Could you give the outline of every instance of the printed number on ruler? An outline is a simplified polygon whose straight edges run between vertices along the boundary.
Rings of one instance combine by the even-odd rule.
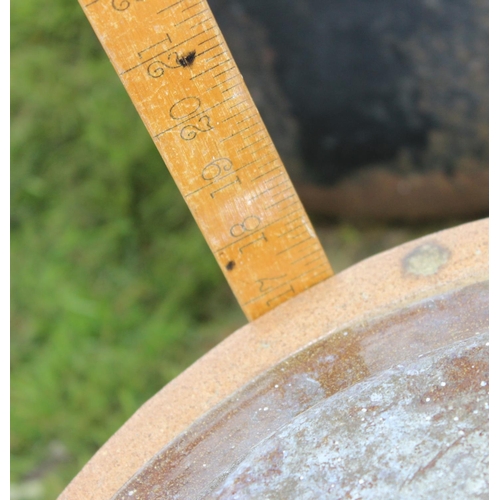
[[[247,317],[254,319],[333,274],[323,250],[247,89],[206,1],[201,0],[79,0],[84,10],[170,171]]]

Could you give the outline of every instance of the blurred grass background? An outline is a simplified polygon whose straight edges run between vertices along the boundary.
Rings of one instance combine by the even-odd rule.
[[[11,500],[54,499],[107,438],[149,397],[228,334],[246,322],[185,204],[76,0],[52,0],[44,3],[34,0],[19,0],[11,4],[11,483]],[[347,223],[316,220],[316,226],[336,272],[368,256],[444,226],[454,225],[452,221],[425,227],[354,226]]]

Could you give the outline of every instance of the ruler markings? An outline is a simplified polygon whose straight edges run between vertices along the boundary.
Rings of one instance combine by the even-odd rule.
[[[157,14],[163,13],[164,12],[179,4],[184,2],[186,0],[178,0],[178,1],[171,5],[164,8],[157,12]]]
[[[219,74],[213,76],[213,78],[216,78],[222,75],[223,74],[228,72],[234,69],[236,69],[235,65],[234,67],[233,65],[232,67],[225,70],[220,73],[217,73]]]
[[[297,220],[298,220],[302,217],[300,216],[295,219],[291,221],[286,222],[285,225],[289,225],[296,221]],[[300,224],[299,226],[295,226],[294,228],[300,227]]]
[[[237,172],[242,170],[247,167],[259,160],[258,159],[251,162],[249,163],[232,170],[232,171],[222,176],[218,177],[214,180],[195,190],[190,192],[185,195],[186,198],[200,191],[217,183],[227,177],[231,175],[233,175]],[[277,160],[272,160],[275,161]],[[283,167],[278,167],[281,168]]]
[[[207,39],[202,42],[199,43],[198,46],[202,45],[214,39],[219,38],[219,34],[215,35]],[[217,44],[220,45],[221,45],[221,43]]]
[[[332,273],[330,265],[328,261],[322,265],[327,267],[328,268],[320,272],[313,274],[313,277],[317,277],[323,275],[328,275],[324,278],[323,278],[319,281],[321,281],[327,278],[326,277],[331,276],[331,272]]]
[[[256,230],[239,238],[228,244],[215,250],[215,253],[217,253],[227,249],[228,248],[245,239],[260,231],[269,227],[281,221],[287,217],[291,215],[291,214],[301,210],[302,209],[298,209],[277,219],[275,219],[269,223],[263,226],[258,226],[260,227]]]
[[[292,206],[297,205],[297,204],[301,205],[301,204],[300,200],[296,200],[295,202],[291,203],[290,204],[285,206],[278,210],[276,211],[279,212],[280,212],[289,208]],[[296,199],[296,196],[294,196],[287,198],[287,199],[295,197]]]
[[[247,305],[256,301],[285,286],[290,285],[295,281],[302,278],[308,274],[321,268],[325,266],[330,266],[326,263],[324,263],[303,273],[279,285],[267,290],[260,295],[253,298],[245,303],[244,305]],[[281,296],[289,292],[290,289],[272,299],[272,300],[277,299]],[[323,271],[315,274],[320,275],[326,273],[330,273],[329,269]],[[291,287],[291,288],[293,292],[293,287]]]
[[[271,191],[284,184],[289,184],[290,186],[290,182],[287,178],[285,181],[279,183],[272,186],[268,188],[269,190],[270,191]],[[280,193],[276,193],[272,196],[275,196]],[[291,185],[290,188],[293,188]],[[264,182],[265,184],[267,183],[265,182]]]
[[[185,195],[186,198],[212,185],[231,175],[233,175],[237,172],[242,170],[247,167],[259,160],[257,159],[252,162],[239,167],[224,175],[220,177],[217,177],[217,179],[193,191],[192,191]]]
[[[211,193],[210,194],[212,198],[215,198],[215,193],[219,192],[237,183],[241,184],[241,181],[239,177],[237,175],[235,179],[233,182],[232,182],[221,187],[217,189]]]
[[[320,255],[319,256],[312,260],[304,263],[304,267],[305,265],[306,267],[313,263],[318,261],[319,260],[324,258],[322,257],[324,256]],[[322,253],[322,249],[320,248],[317,249],[317,250],[308,255],[309,256],[314,255],[318,253]]]
[[[291,195],[276,202],[271,205],[266,206],[265,208],[268,209],[278,205],[279,204],[288,199],[293,198],[296,196],[295,193]]]
[[[198,2],[188,7],[187,7],[180,12],[183,12],[187,11],[197,6],[198,5],[203,4],[203,2],[199,1],[201,2]]]
[[[282,172],[276,176],[266,180],[265,183],[266,183],[275,178],[286,174],[286,173],[283,166],[281,164],[276,167],[261,174],[259,176],[263,176],[267,175],[278,168],[282,169]],[[276,159],[271,160],[260,166],[257,168],[261,169],[272,163],[276,161],[280,161],[279,158],[274,158]]]
[[[310,234],[311,240],[309,244],[304,247],[302,247],[296,250],[296,253],[299,254],[304,255],[304,252],[308,249],[320,247],[320,244],[318,240],[308,231],[309,236]]]
[[[170,47],[169,49],[159,53],[146,60],[143,61],[137,65],[121,73],[122,74],[129,72],[139,67],[144,64],[157,58],[164,54],[172,51],[172,50],[177,48],[195,38],[206,33],[208,31],[215,29],[215,25],[199,32],[194,35],[182,40],[182,41]],[[218,37],[220,35],[216,35],[208,40]],[[205,42],[202,42],[197,45],[200,45]]]
[[[245,305],[253,302],[271,294],[282,288],[289,285],[289,289],[283,293],[269,300],[274,300],[287,293],[291,290],[293,292],[293,286],[290,286],[293,282],[314,271],[316,271],[326,264],[322,264],[305,272],[298,276],[288,280],[276,286],[266,290],[261,294],[248,301]],[[316,274],[319,275],[329,271],[325,270]],[[263,281],[262,279],[258,281]]]
[[[211,20],[210,18],[206,18],[199,22],[193,25],[192,25],[190,29],[193,29]]]
[[[234,134],[232,134],[227,137],[228,139],[235,136],[236,135],[249,129],[249,128],[259,124],[259,122],[255,122],[255,123],[246,128],[239,131]],[[248,120],[250,120],[250,118],[255,118],[256,116],[260,116],[256,113],[255,113],[252,115],[248,116],[242,120],[239,120],[241,121],[235,123],[235,125],[239,125]],[[223,141],[219,141],[222,142],[224,142],[225,138]]]
[[[290,190],[291,189],[293,189],[293,186],[290,186],[285,189],[274,194],[273,196],[276,197]]]
[[[285,223],[284,225],[292,224],[294,222],[298,220],[302,219],[302,215],[292,220]],[[291,232],[292,231],[302,226],[302,224],[301,224],[297,226],[296,226],[290,230]],[[285,235],[286,233],[282,233],[277,237],[281,237]],[[289,231],[287,231],[288,234]]]
[[[209,88],[206,92],[214,89],[235,78],[239,77],[239,75],[234,75],[229,78]],[[231,118],[232,117],[229,117],[222,121],[221,123],[223,123]],[[246,109],[250,109],[252,107],[250,107]],[[234,116],[233,114],[232,116]]]
[[[159,45],[167,40],[168,40],[170,44],[172,42],[170,37],[167,32],[166,37],[166,38],[154,44],[147,48],[142,50],[143,51],[138,52],[138,56],[142,59],[142,55],[141,54]]]
[[[256,144],[257,144],[262,141],[265,141],[268,137],[266,134],[265,136],[260,138],[255,141],[250,143],[243,147],[239,149],[238,148],[238,153],[245,150],[246,149],[250,148]]]
[[[200,46],[214,39],[219,39],[220,37],[220,32],[219,32],[214,35],[198,43],[198,46]],[[218,26],[211,26],[211,27],[204,29],[201,32],[201,34],[205,34],[206,32],[211,31],[217,27]],[[218,44],[221,45],[221,43]]]
[[[292,249],[305,243],[313,239],[310,235],[309,237],[282,250],[275,255],[280,255],[291,250]]]
[[[318,269],[322,267],[326,266],[330,267],[328,263],[324,263],[303,273],[299,275],[291,280],[292,282],[297,280]],[[317,276],[321,275],[325,273],[329,273],[329,275],[331,271],[328,269],[316,274]]]
[[[200,52],[196,54],[196,57],[199,57],[206,53],[212,51],[210,50],[218,49],[216,48],[220,47],[220,43],[216,44],[218,45],[214,45],[214,46],[204,50],[203,52]],[[208,59],[206,59],[205,62],[210,60]],[[209,90],[211,89],[206,89]],[[224,53],[223,51],[222,53]]]
[[[140,9],[129,9],[123,25],[119,20],[123,14],[106,5],[101,8],[85,10],[117,68],[129,68],[120,72],[123,82],[149,130],[159,131],[153,138],[202,230],[219,264],[248,318],[253,319],[332,274],[327,259],[316,236],[309,232],[307,216],[231,55],[205,0],[164,0],[143,2]],[[168,68],[168,73],[130,73],[142,66],[147,70],[153,63]],[[160,14],[167,33],[155,33],[156,25],[149,21],[155,13]],[[98,1],[79,0],[81,4],[92,5]],[[123,35],[130,39],[130,45],[121,43]],[[180,131],[162,139],[164,134],[173,130]],[[129,49],[147,47],[133,54]]]
[[[160,56],[166,53],[170,52],[174,49],[199,36],[209,31],[216,28],[214,27],[210,27],[176,44],[171,47],[167,50],[161,52],[155,55],[124,71],[119,74],[123,75],[132,71],[146,64],[147,63],[156,59]]]
[[[281,164],[279,158],[275,158],[271,160],[262,165],[257,167],[259,169],[263,168],[268,165],[276,162],[280,162],[280,164],[273,168],[262,173],[257,177],[251,179],[252,182],[256,181],[259,178],[265,177],[266,176],[277,170],[281,170],[281,173],[276,176],[277,178],[281,175],[286,175],[284,168]],[[275,178],[275,177],[270,178],[272,179],[268,179],[263,182],[266,183]],[[266,155],[267,157],[270,153]]]
[[[211,57],[210,58],[205,60],[206,63],[207,61],[207,63],[223,55],[227,54],[228,53],[224,51],[224,52],[219,53]]]
[[[266,194],[270,193],[272,188],[266,188],[265,190],[260,192],[256,195],[249,199],[251,200],[248,201],[252,201]]]
[[[253,122],[252,124],[248,126],[243,129],[241,129],[234,133],[229,136],[225,137],[225,138],[220,140],[219,142],[222,143],[232,138],[257,125],[259,125],[259,122]],[[257,115],[253,115],[249,117],[248,117],[241,121],[236,123],[235,125],[238,125]]]
[[[260,197],[261,196],[268,193],[270,191],[266,189],[266,190],[261,192],[249,199],[249,201],[253,201]]]
[[[178,23],[173,26],[176,27],[177,27],[183,24],[193,18],[208,11],[208,9],[205,9],[201,11],[192,15],[191,16],[184,19]]]
[[[251,162],[244,165],[236,169],[235,170],[235,171],[239,171],[244,169],[259,161],[260,160],[264,159],[268,156],[266,154],[264,157],[260,157]]]
[[[157,138],[165,133],[170,131],[186,123],[199,116],[204,115],[213,109],[233,99],[233,97],[229,97],[222,101],[220,101],[214,105],[202,111],[192,114],[187,118],[181,121],[178,121],[175,125],[156,134],[153,138]]]
[[[190,79],[193,80],[213,70],[222,65],[232,61],[231,59],[227,59],[217,64],[206,70],[191,77]],[[233,65],[233,67],[227,70],[226,71],[226,72],[235,67]],[[217,76],[219,76],[220,75],[215,75],[214,78]]]
[[[300,221],[300,223],[290,228],[286,231],[283,232],[277,237],[281,238],[290,234],[299,229],[300,229],[304,227],[303,221]],[[296,219],[294,220],[299,220],[300,218],[300,217]],[[293,221],[289,222],[292,223]]]
[[[243,100],[234,105],[229,107],[228,110],[230,110],[246,102],[248,102],[248,99],[243,99]],[[235,76],[239,76],[241,75],[237,75]]]
[[[289,205],[285,205],[285,206],[280,208],[277,212],[283,212],[283,210],[287,210],[289,208],[294,206],[295,205],[300,204],[300,201],[298,200],[291,203],[287,204]],[[294,193],[293,195],[286,198],[285,198],[286,200],[294,198],[296,199],[297,197]]]
[[[289,237],[290,240],[292,240],[302,236],[304,234],[309,233],[308,229],[306,227],[303,231],[293,236]]]
[[[287,183],[290,181],[285,181],[274,186],[267,188],[256,195],[249,199],[249,201],[252,201],[264,195],[265,194],[271,193],[271,191],[280,185],[285,184],[283,183]],[[278,195],[282,193],[283,191],[279,193],[277,193]],[[289,190],[290,188],[286,189]]]
[[[295,221],[300,221],[299,224],[298,224],[279,234],[277,237],[280,238],[284,237],[294,232],[295,231],[304,227],[304,224],[302,220],[301,221],[301,216],[300,216],[295,219],[294,220],[284,224],[285,226],[294,222]]]
[[[263,232],[262,232],[260,237],[253,240],[246,244],[238,248],[240,254],[243,254],[243,249],[251,246],[258,242],[258,241],[263,240],[267,242],[268,240],[264,234]]]
[[[296,221],[300,219],[302,219],[302,215],[292,220],[285,223],[285,225],[291,224]]]
[[[275,198],[281,194],[285,193],[291,189],[293,188],[291,187],[288,188],[283,190],[278,193],[275,193],[273,196],[273,198]],[[293,197],[293,195],[290,196],[281,200],[282,201],[283,201],[289,198]],[[288,204],[287,206],[289,206]]]
[[[250,152],[253,154],[255,154],[260,151],[268,147],[273,146],[273,144],[274,143],[270,142],[259,148],[252,151]]]
[[[282,169],[285,168],[281,165],[278,165],[278,166],[268,171],[267,171],[252,179],[250,180],[253,182],[260,178],[270,174],[272,172],[278,169]],[[279,161],[279,159],[276,159],[271,162],[268,163],[271,163],[275,161]],[[257,167],[260,168],[262,167]]]
[[[278,165],[278,166],[271,169],[264,173],[257,176],[250,180],[253,182],[257,181],[256,180],[266,176],[267,175],[268,175],[276,170],[282,170],[284,169],[283,165]],[[280,161],[277,157],[276,159],[272,161]],[[267,156],[272,153],[269,153],[265,156]]]
[[[221,47],[221,43],[219,43],[217,44],[212,46],[207,49],[204,50],[204,51],[197,53],[197,57],[199,57],[204,54],[210,51],[215,49],[216,48]],[[200,45],[199,43],[198,45]]]
[[[246,164],[239,168],[242,169],[248,167],[254,164],[260,160],[261,159],[263,158],[258,158]]]
[[[290,285],[292,281],[291,280],[286,282],[285,282],[268,290],[260,295],[255,297],[247,302],[243,305],[247,305],[256,301],[270,294],[271,292],[275,291],[284,286]]]
[[[309,262],[305,262],[305,263],[301,265],[305,268],[307,268],[310,264],[314,264],[321,260],[324,263],[325,258],[324,255],[321,255]],[[320,252],[322,252],[322,249],[320,249]],[[327,267],[329,267],[329,264],[327,264]],[[324,270],[323,272],[325,272]]]
[[[300,228],[303,227],[303,224],[299,224],[299,225],[292,228],[282,233],[278,236],[280,238],[287,235]]]
[[[257,131],[250,134],[246,136],[242,136],[242,140],[247,140],[256,135],[260,133],[264,133],[267,137],[267,131],[261,129]]]
[[[253,122],[253,123],[241,130],[235,133],[220,141],[221,144],[227,140],[231,139],[240,134],[254,127],[259,125],[259,122]],[[241,123],[247,120],[243,120],[239,123]]]
[[[306,251],[307,252],[312,253],[313,250],[317,250],[318,249],[323,250],[319,247],[320,246],[313,243],[302,247],[294,253],[294,257],[300,256],[304,256]],[[291,267],[296,265],[300,267],[300,269],[306,269],[306,267],[302,261],[301,259],[296,259],[296,261],[290,262]]]
[[[231,175],[234,175],[237,170],[233,170],[233,171],[228,173],[205,185],[185,195],[186,198],[208,187],[217,183],[221,180]]]
[[[266,187],[265,191],[262,191],[251,198],[250,197],[250,201],[252,201],[258,198],[267,193],[270,193],[271,191],[272,190],[282,184],[284,184],[281,182],[275,186],[271,186],[270,188]],[[278,174],[275,178],[274,176],[273,179],[280,176]],[[267,181],[264,181],[264,183],[265,185]]]
[[[326,262],[323,262],[314,267],[310,268],[310,269],[293,278],[291,281],[294,281],[301,278],[306,275],[328,265]]]
[[[253,161],[246,164],[239,168],[241,169],[246,168],[254,164],[260,160],[265,159],[270,153],[269,153],[264,156],[262,158],[262,156],[255,159]]]
[[[271,307],[271,303],[274,301],[278,300],[286,295],[290,292],[291,292],[294,294],[295,294],[295,290],[292,285],[290,285],[290,289],[277,296],[270,299],[266,302],[267,307]]]
[[[225,93],[237,87],[242,85],[243,83],[244,82],[240,82],[222,91],[222,93]]]
[[[233,115],[231,115],[220,122],[223,123],[224,123],[229,120],[236,117],[237,116],[244,112],[252,109],[252,106],[250,106],[246,108],[242,110],[241,110]],[[244,103],[246,101],[243,101],[239,103],[232,106],[227,109],[230,110],[233,108],[238,106],[239,105]],[[234,75],[237,76],[239,75]]]
[[[259,115],[256,113],[249,116],[248,116],[242,120],[239,121],[235,123],[235,125],[239,125],[250,119],[255,117]],[[234,136],[236,134],[234,134],[232,135],[227,137],[229,138]],[[258,122],[255,122],[255,124],[258,124]],[[249,128],[245,129],[243,130],[249,130],[247,129]],[[253,126],[255,125],[250,125]]]

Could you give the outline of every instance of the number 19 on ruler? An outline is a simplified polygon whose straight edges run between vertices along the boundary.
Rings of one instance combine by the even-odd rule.
[[[232,57],[206,1],[198,0],[80,0],[81,5],[172,175],[248,319],[254,319],[333,274],[325,254]]]

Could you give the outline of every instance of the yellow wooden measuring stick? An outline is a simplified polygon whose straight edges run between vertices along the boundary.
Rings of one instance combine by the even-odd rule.
[[[248,319],[254,319],[333,274],[325,254],[255,106],[212,14],[206,0],[79,0],[96,33],[155,143]]]

